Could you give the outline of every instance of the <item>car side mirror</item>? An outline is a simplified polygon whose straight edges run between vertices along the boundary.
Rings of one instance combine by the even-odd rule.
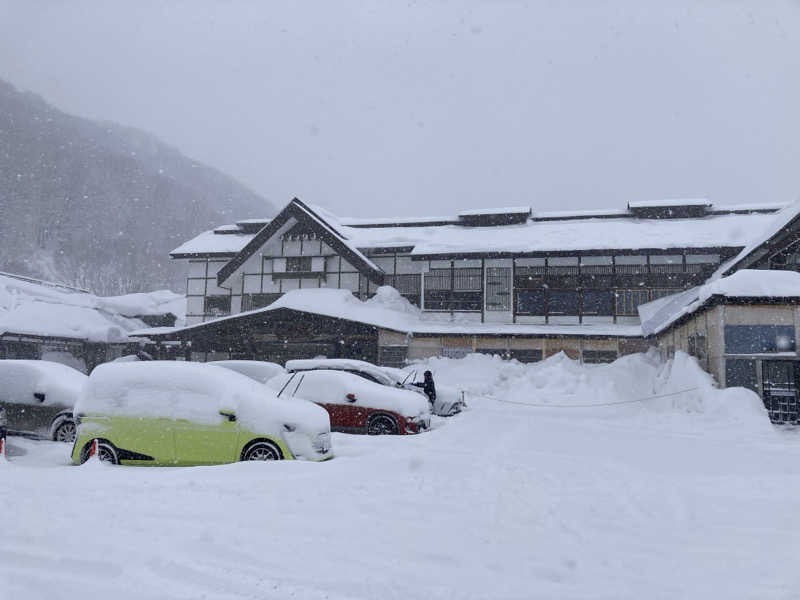
[[[39,392],[35,392],[33,395],[35,399],[36,399],[41,402],[44,402],[46,397],[44,393]]]
[[[351,402],[355,402],[357,399],[357,397],[352,393],[348,393],[346,396],[347,401]]]
[[[233,411],[225,410],[221,410],[220,409],[219,414],[224,417],[230,422],[235,422],[237,419],[235,414]]]

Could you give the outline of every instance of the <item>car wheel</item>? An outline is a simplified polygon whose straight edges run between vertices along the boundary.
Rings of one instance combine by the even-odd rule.
[[[108,442],[98,440],[96,452],[100,461],[115,465],[119,464],[118,456],[116,450],[112,444]],[[94,439],[84,446],[81,452],[81,464],[85,463],[89,458],[89,455]]]
[[[55,430],[53,437],[54,440],[59,442],[72,443],[75,441],[76,433],[76,425],[74,421],[70,419],[65,419]]]
[[[278,447],[269,442],[262,441],[251,444],[243,453],[242,460],[247,461],[259,461],[278,460],[282,459],[282,455]]]
[[[398,426],[396,421],[389,415],[378,414],[371,417],[368,422],[367,429],[367,433],[370,435],[392,435],[398,433]]]

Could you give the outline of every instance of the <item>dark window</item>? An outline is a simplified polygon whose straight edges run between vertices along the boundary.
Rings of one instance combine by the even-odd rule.
[[[286,258],[286,272],[312,272],[312,259],[309,255],[304,257],[290,257]]]
[[[475,354],[495,355],[505,359],[507,356],[507,351],[502,348],[475,348]]]
[[[622,255],[615,257],[615,273],[620,274],[640,274],[647,273],[648,269],[647,260],[647,256],[637,255]]]
[[[617,351],[591,350],[583,350],[583,363],[592,364],[613,363],[617,358]]]
[[[481,311],[483,302],[482,279],[482,268],[472,268],[433,269],[425,275],[424,281],[425,289],[425,309],[437,311]]]
[[[396,346],[381,346],[379,349],[379,364],[383,366],[401,368],[406,365],[408,352],[408,347],[398,345]]]
[[[612,292],[609,290],[584,290],[582,293],[582,315],[612,315],[613,301]]]
[[[679,273],[683,272],[683,259],[681,255],[652,255],[650,258],[650,273]]]
[[[707,347],[705,334],[695,334],[689,335],[687,341],[687,350],[688,354],[694,356],[700,360],[704,360],[706,357]]]
[[[726,387],[744,387],[752,390],[758,392],[756,368],[756,361],[744,359],[726,359]]]
[[[242,298],[242,311],[254,310],[268,306],[281,297],[282,294],[278,293],[262,293],[260,294],[244,294]]]
[[[648,291],[645,289],[625,290],[621,289],[615,291],[616,309],[616,314],[623,316],[638,316],[638,306],[649,301],[648,295]]]
[[[578,315],[578,292],[570,290],[551,290],[548,294],[548,313],[551,315]]]
[[[724,330],[725,344],[725,353],[730,354],[751,354],[785,352],[794,352],[796,348],[794,326],[758,325],[726,325]]]
[[[204,297],[204,314],[212,316],[222,316],[229,315],[231,311],[231,299],[230,295],[213,295]]]
[[[486,272],[486,311],[511,311],[511,268],[507,267],[487,267]]]
[[[538,349],[511,349],[509,352],[509,357],[523,363],[528,363],[537,362],[542,360],[542,350]]]
[[[546,315],[545,295],[545,291],[541,289],[535,290],[522,289],[516,291],[517,307],[517,313],[521,315]]]

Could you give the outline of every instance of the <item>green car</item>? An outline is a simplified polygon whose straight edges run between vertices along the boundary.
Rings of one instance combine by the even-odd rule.
[[[163,361],[148,362],[110,363],[97,367],[90,376],[75,406],[77,434],[72,453],[72,461],[77,465],[86,462],[95,439],[98,459],[116,464],[187,466],[221,464],[244,460],[271,460],[301,458],[317,461],[332,458],[328,411],[310,402],[280,399],[273,391],[243,375],[220,367],[199,363]]]

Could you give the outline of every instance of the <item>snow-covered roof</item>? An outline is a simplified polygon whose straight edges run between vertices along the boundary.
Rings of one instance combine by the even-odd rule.
[[[768,270],[751,270],[743,269],[729,276],[710,281],[703,285],[639,306],[642,331],[646,336],[657,334],[666,329],[672,324],[685,315],[691,314],[702,307],[713,297],[742,298],[800,298],[800,273],[790,271]]]
[[[757,234],[750,238],[747,244],[734,259],[722,265],[714,274],[711,279],[716,279],[729,272],[741,262],[744,266],[748,266],[749,258],[758,258],[757,253],[758,249],[779,233],[793,221],[800,216],[800,200],[782,208],[777,214],[771,216],[764,226],[759,229]]]
[[[65,286],[2,274],[0,278],[0,335],[13,334],[77,339],[95,342],[127,342],[129,332],[147,327],[143,321],[134,317],[170,314],[182,319],[185,312],[185,297],[167,290],[110,297],[100,297],[90,293]]]
[[[706,248],[721,246],[726,247],[741,247],[746,243],[748,232],[765,225],[773,215],[766,214],[726,214],[705,216],[701,218],[673,219],[594,218],[544,221],[529,220],[522,224],[467,228],[456,225],[446,225],[431,227],[379,227],[373,228],[340,226],[339,231],[360,248],[413,247],[412,255],[503,253],[518,254],[534,252],[633,249]]]
[[[706,199],[661,199],[663,200],[633,201],[628,203],[629,208],[657,208],[668,207],[691,206],[712,206],[711,202]]]
[[[254,236],[254,233],[230,233],[231,230],[240,230],[236,225],[232,225],[204,232],[182,244],[170,252],[171,256],[177,258],[195,255],[211,255],[232,256],[241,251]]]
[[[473,216],[487,216],[503,214],[531,214],[532,210],[530,206],[517,206],[515,207],[485,208],[479,209],[471,209],[462,211],[458,213],[458,217]]]
[[[291,290],[267,307],[240,313],[170,331],[173,335],[218,323],[259,314],[267,314],[282,308],[357,322],[388,330],[421,335],[549,335],[572,336],[613,336],[640,337],[642,333],[639,325],[596,324],[562,325],[495,324],[443,319],[439,315],[423,312],[400,295],[393,287],[381,286],[373,298],[363,301],[355,298],[349,290],[325,288]],[[145,336],[145,331],[136,333]]]
[[[705,200],[667,200],[629,203],[631,208],[669,208],[674,206],[707,207],[704,213],[682,218],[649,218],[638,216],[631,209],[616,209],[530,213],[530,207],[492,208],[464,211],[456,216],[391,218],[342,218],[321,207],[292,201],[367,263],[371,264],[363,252],[372,249],[412,247],[412,255],[421,256],[500,253],[517,254],[558,251],[594,251],[725,247],[742,248],[747,242],[749,232],[767,227],[779,205],[712,206]],[[175,249],[170,255],[177,258],[187,258],[196,255],[231,257],[241,252],[255,236],[256,228],[268,225],[271,219],[253,219],[203,233]],[[507,223],[483,222],[479,220],[504,215],[511,217]]]

